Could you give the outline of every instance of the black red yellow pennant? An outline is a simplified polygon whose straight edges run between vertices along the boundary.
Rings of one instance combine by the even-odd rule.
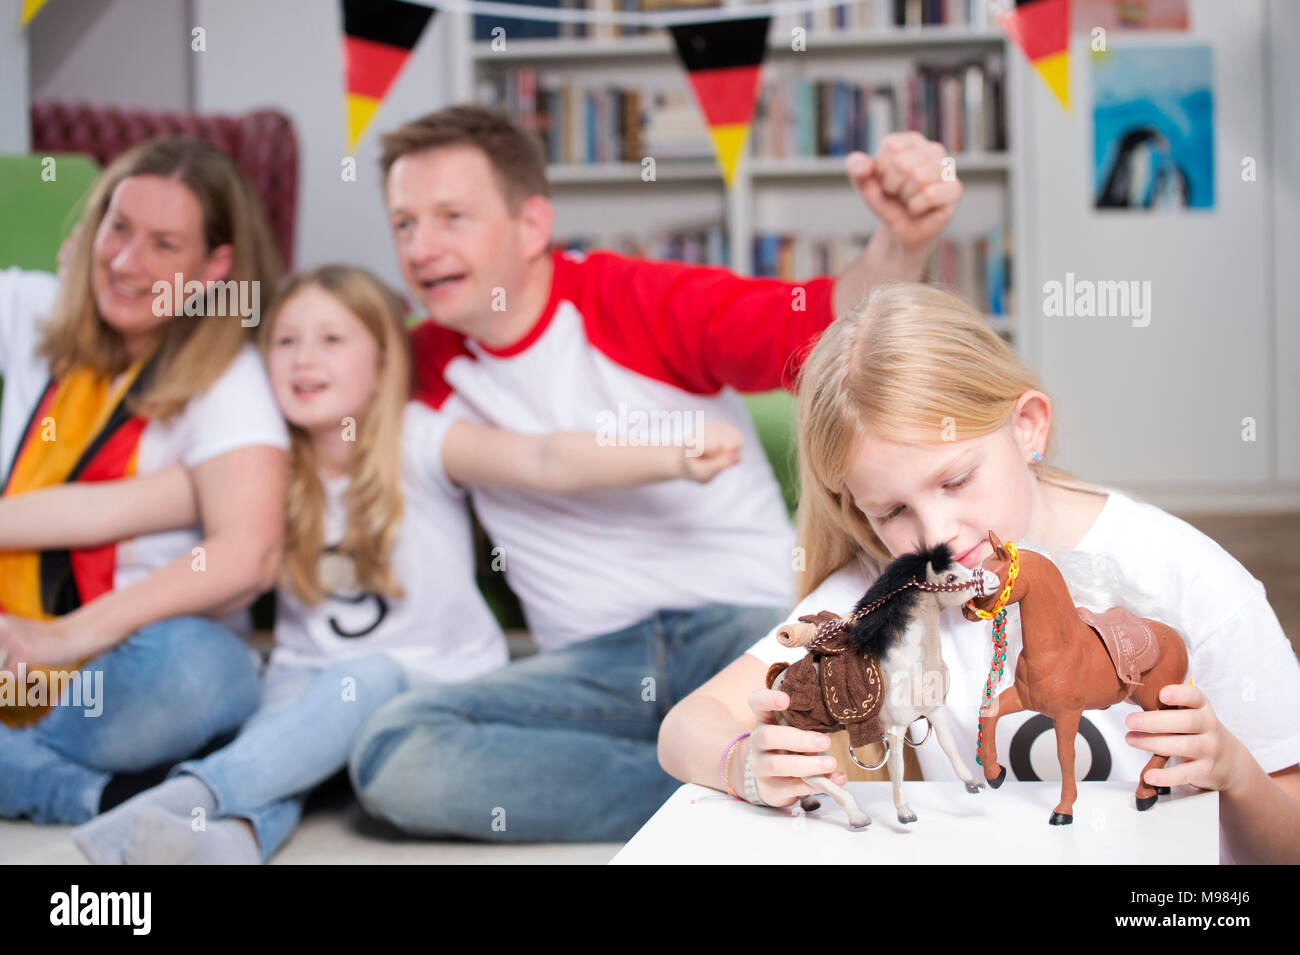
[[[344,59],[347,133],[347,151],[351,153],[410,54],[435,11],[429,7],[400,0],[342,0],[344,23],[343,55]]]
[[[752,122],[758,95],[760,70],[767,50],[767,36],[771,17],[759,17],[674,25],[670,28],[678,54],[708,125],[716,157],[722,169],[725,183],[730,186]]]
[[[999,17],[999,23],[1007,34],[1020,48],[1065,109],[1069,112],[1069,44],[1070,0],[1017,0],[1015,8]]]
[[[28,24],[36,15],[47,1],[45,0],[23,0],[20,18],[20,28],[25,28]]]

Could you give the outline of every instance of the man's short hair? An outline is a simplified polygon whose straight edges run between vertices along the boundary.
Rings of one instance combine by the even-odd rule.
[[[502,111],[475,104],[460,104],[447,107],[404,124],[381,137],[381,166],[385,182],[394,163],[401,157],[444,147],[468,145],[479,149],[489,161],[500,186],[510,214],[517,214],[522,203],[533,195],[550,196],[546,173],[545,154],[537,137],[521,129]]]

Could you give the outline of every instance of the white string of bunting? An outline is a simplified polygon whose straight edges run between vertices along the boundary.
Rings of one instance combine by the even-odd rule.
[[[665,27],[690,23],[711,22],[813,12],[824,8],[848,6],[858,0],[773,0],[754,4],[701,7],[678,7],[668,10],[650,12],[573,9],[495,2],[491,0],[406,0],[419,5],[441,10],[523,20],[576,23],[617,24],[632,26]],[[989,0],[990,16],[996,15],[1001,6],[1011,7],[1011,0]]]

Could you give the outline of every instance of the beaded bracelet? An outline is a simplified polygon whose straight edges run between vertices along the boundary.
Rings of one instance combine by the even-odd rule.
[[[735,738],[728,746],[719,764],[719,772],[725,791],[736,798],[743,798],[731,788],[729,781],[729,768],[736,746],[751,734],[747,732]]]
[[[769,806],[758,793],[756,782],[753,772],[751,759],[752,753],[752,748],[747,754],[745,762],[744,775],[745,799],[752,804],[760,806]]]

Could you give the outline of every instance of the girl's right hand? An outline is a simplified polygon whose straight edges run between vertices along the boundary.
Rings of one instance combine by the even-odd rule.
[[[804,781],[804,777],[825,775],[838,785],[844,785],[848,776],[836,770],[835,758],[824,754],[831,744],[827,735],[778,723],[776,714],[789,707],[789,695],[780,691],[762,689],[750,693],[748,702],[758,721],[748,740],[750,761],[759,796],[768,804],[775,807],[785,807],[793,804],[798,798],[821,791]]]
[[[683,449],[683,467],[686,478],[705,484],[719,473],[740,460],[744,436],[740,429],[725,419],[703,421],[697,443]]]

